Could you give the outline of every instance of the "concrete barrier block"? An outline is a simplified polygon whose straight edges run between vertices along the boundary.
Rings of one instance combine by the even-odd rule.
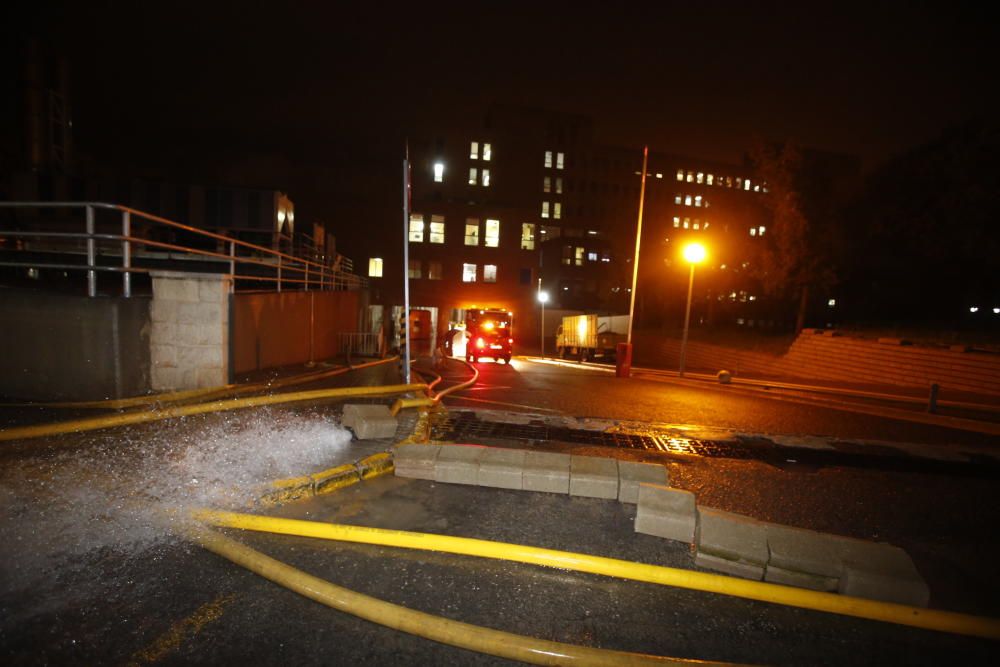
[[[635,531],[641,533],[689,543],[694,540],[697,523],[697,511],[694,493],[659,485],[640,483],[638,495],[637,515],[635,521]]]
[[[804,529],[796,528],[767,523],[765,527],[769,555],[768,564],[782,570],[821,576],[838,578],[842,570],[842,542],[849,539]]]
[[[497,448],[488,448],[480,461],[477,482],[478,486],[523,490],[523,475],[525,459],[528,452],[525,450]]]
[[[626,461],[618,461],[619,483],[619,490],[618,501],[626,503],[637,504],[640,483],[647,483],[668,486],[668,473],[666,467],[658,464],[641,463]]]
[[[479,463],[485,452],[485,447],[474,445],[442,445],[441,450],[435,462],[435,469],[434,478],[436,482],[477,485]]]
[[[398,424],[396,417],[392,416],[384,417],[376,417],[361,415],[355,419],[352,429],[358,440],[362,440],[392,438],[395,436]]]
[[[839,577],[831,577],[785,569],[768,563],[764,570],[764,581],[784,585],[824,592],[837,592],[839,585]]]
[[[746,516],[735,514],[712,508],[698,507],[698,531],[696,538],[698,551],[733,561],[744,561],[762,567],[768,562],[768,553],[766,524]]]
[[[342,410],[341,425],[352,428],[359,417],[363,417],[377,419],[392,417],[391,411],[389,407],[381,404],[345,404]]]
[[[394,474],[400,477],[430,480],[434,480],[435,463],[441,449],[441,445],[413,444],[398,445],[392,449],[393,454]]]
[[[610,499],[617,499],[619,488],[619,478],[617,460],[603,457],[575,456],[571,457],[570,474],[570,495]]]
[[[842,594],[922,607],[928,606],[930,595],[929,588],[917,570],[912,560],[904,550],[889,544],[864,542],[859,540],[850,540],[843,550],[843,569],[838,590]]]
[[[764,573],[764,566],[739,559],[735,560],[717,556],[698,550],[695,555],[694,561],[697,566],[735,576],[756,581],[762,581]]]
[[[542,492],[568,494],[570,489],[570,477],[571,455],[549,452],[528,451],[525,457],[522,480],[524,490]]]

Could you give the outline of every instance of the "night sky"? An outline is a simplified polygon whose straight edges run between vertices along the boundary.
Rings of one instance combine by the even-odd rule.
[[[997,117],[995,29],[978,8],[960,3],[812,3],[660,2],[625,9],[610,3],[469,3],[430,7],[428,3],[395,4],[283,3],[132,3],[107,1],[33,4],[5,23],[19,36],[35,35],[47,52],[65,55],[71,64],[75,137],[83,154],[194,181],[228,175],[295,192],[304,164],[322,166],[330,177],[387,159],[396,173],[401,140],[415,120],[449,112],[477,116],[493,101],[582,113],[594,118],[599,141],[737,162],[755,138],[797,140],[804,145],[860,155],[867,167],[938,136],[946,127],[971,119]]]

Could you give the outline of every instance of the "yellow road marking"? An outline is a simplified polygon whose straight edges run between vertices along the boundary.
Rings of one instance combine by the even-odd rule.
[[[162,635],[150,645],[141,651],[133,655],[128,663],[129,667],[137,667],[154,663],[159,661],[181,646],[184,641],[198,634],[205,625],[220,618],[223,612],[223,608],[235,598],[235,594],[221,595],[211,602],[203,604],[188,617],[176,622]]]

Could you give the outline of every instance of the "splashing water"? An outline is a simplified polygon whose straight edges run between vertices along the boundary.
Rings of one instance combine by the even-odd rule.
[[[89,435],[84,447],[2,463],[0,478],[0,593],[23,587],[57,569],[61,571],[108,548],[135,555],[173,538],[170,525],[185,520],[191,508],[206,507],[236,509],[249,507],[268,481],[303,475],[345,462],[352,434],[330,417],[317,414],[304,415],[276,410],[263,410],[253,413],[228,413],[162,423],[110,435]]]

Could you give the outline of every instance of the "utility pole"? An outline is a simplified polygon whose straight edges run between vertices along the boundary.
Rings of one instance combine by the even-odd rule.
[[[404,307],[403,318],[402,345],[404,349],[403,356],[403,378],[405,384],[410,384],[411,377],[410,368],[410,329],[408,320],[410,308],[408,264],[409,260],[408,246],[410,207],[410,172],[408,146],[407,141],[403,169],[403,265]]]

